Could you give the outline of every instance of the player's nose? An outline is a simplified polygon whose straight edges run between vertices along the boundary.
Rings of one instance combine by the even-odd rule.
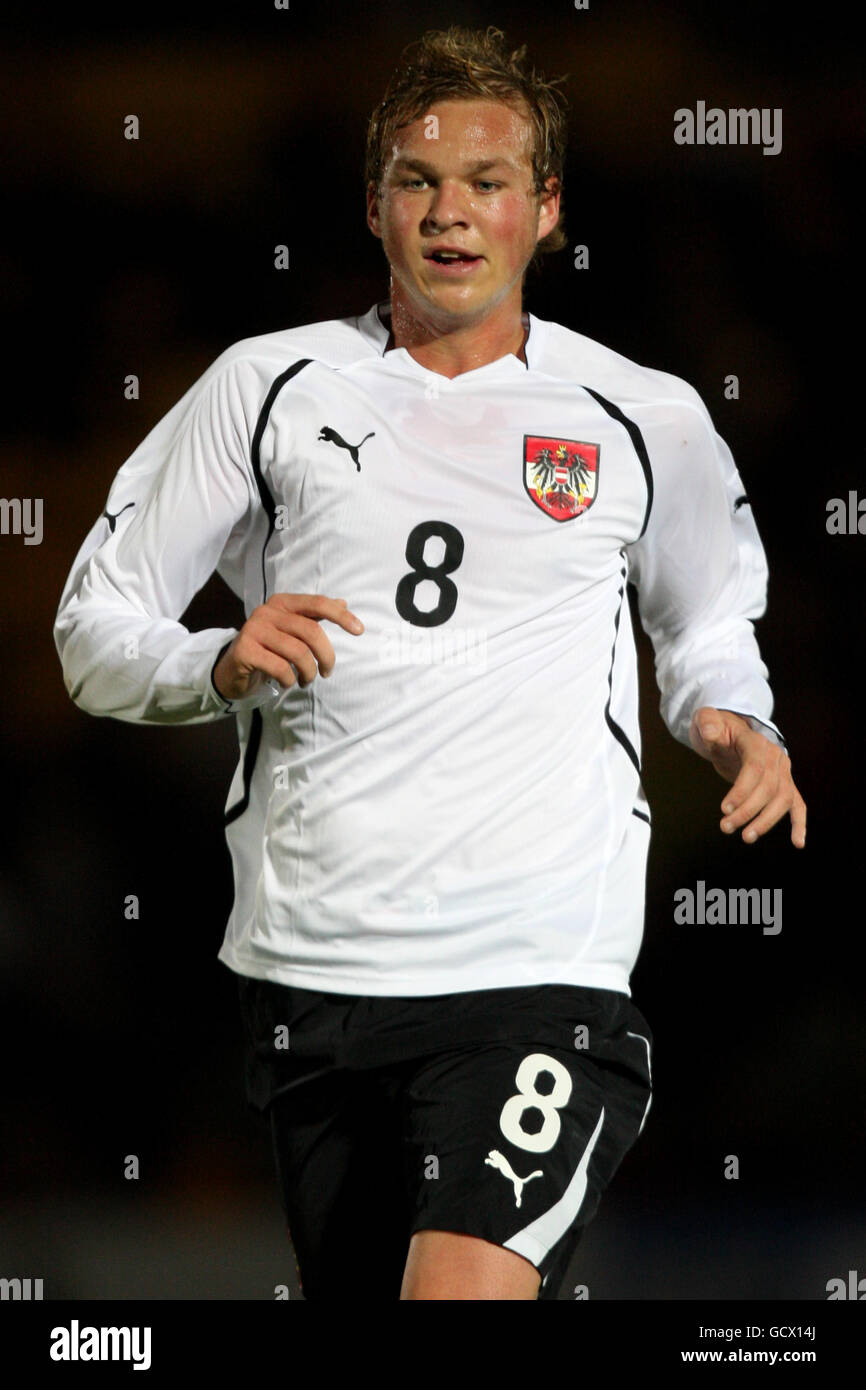
[[[433,192],[425,214],[425,221],[430,224],[431,231],[445,230],[456,223],[468,223],[470,213],[468,192],[461,184],[459,180],[443,180]]]

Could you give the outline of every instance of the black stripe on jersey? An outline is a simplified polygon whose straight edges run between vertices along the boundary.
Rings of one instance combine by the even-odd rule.
[[[636,751],[624,730],[613,718],[610,712],[610,705],[612,697],[612,676],[619,625],[626,586],[624,582],[619,592],[620,604],[615,617],[615,630],[608,676],[609,693],[604,712],[606,722],[613,735],[623,748],[638,773],[639,778],[642,777],[640,761]],[[633,807],[633,814],[651,824],[650,817]],[[623,552],[619,552],[623,555],[623,566],[620,577],[625,581],[627,573],[627,563]]]
[[[313,359],[301,359],[283,372],[271,384],[258,418],[251,446],[251,465],[263,508],[268,518],[268,530],[262,550],[262,603],[268,598],[265,570],[265,556],[267,547],[275,528],[276,503],[262,475],[260,455],[261,442],[274,402],[282,387]],[[262,735],[263,725],[261,710],[256,707],[253,711],[243,767],[243,792],[241,798],[225,813],[224,824],[228,825],[241,816],[249,805],[251,784]]]
[[[272,495],[265,482],[261,471],[260,450],[261,441],[275,400],[283,386],[313,359],[300,359],[276,378],[271,385],[259,415],[253,437],[251,448],[251,463],[263,508],[268,518],[269,526],[262,552],[262,578],[263,582],[262,603],[267,600],[267,589],[265,573],[265,555],[267,547],[275,528],[276,505]]]
[[[244,758],[243,773],[243,792],[241,798],[225,813],[224,824],[227,826],[242,815],[249,805],[252,776],[260,745],[263,727],[261,710],[257,707],[252,712],[251,724]]]
[[[646,531],[653,499],[653,482],[650,462],[644,441],[639,427],[616,406],[590,387],[581,387],[590,394],[612,418],[623,425],[628,433],[643,470],[647,489],[647,503],[643,523],[637,539],[641,538]]]

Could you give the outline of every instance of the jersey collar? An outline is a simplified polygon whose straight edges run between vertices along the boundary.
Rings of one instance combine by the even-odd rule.
[[[405,348],[392,348],[387,354],[388,363],[413,375],[452,386],[465,380],[475,381],[483,374],[496,377],[504,375],[517,377],[536,366],[536,354],[540,346],[541,322],[529,312],[529,330],[524,347],[526,365],[513,353],[453,378],[449,378],[425,368],[414,359]],[[357,320],[359,331],[380,356],[385,356],[390,336],[390,300],[384,299],[375,304]]]

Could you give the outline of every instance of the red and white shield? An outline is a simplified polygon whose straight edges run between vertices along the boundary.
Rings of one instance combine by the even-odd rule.
[[[523,453],[524,485],[529,496],[543,511],[557,521],[570,520],[585,513],[595,500],[598,480],[600,445],[558,438],[525,435]]]

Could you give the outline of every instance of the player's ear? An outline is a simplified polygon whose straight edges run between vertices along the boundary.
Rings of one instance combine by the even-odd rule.
[[[381,238],[381,233],[378,208],[378,189],[375,181],[370,181],[367,186],[366,196],[367,206],[367,224],[374,235]]]
[[[538,196],[538,240],[541,240],[551,232],[557,224],[560,210],[561,184],[557,176],[551,174],[545,182],[544,189]]]

